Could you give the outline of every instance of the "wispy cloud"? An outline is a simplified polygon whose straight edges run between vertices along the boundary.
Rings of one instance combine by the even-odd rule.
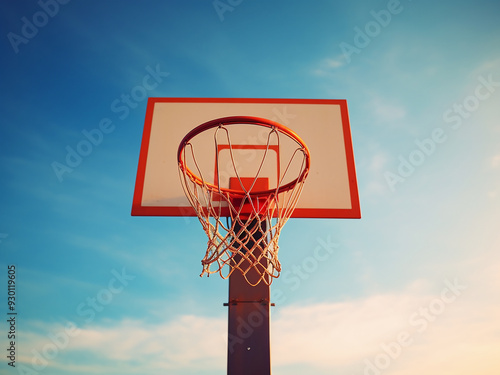
[[[480,362],[484,373],[493,373],[500,370],[500,365],[494,359],[500,347],[500,322],[497,318],[500,310],[488,297],[487,288],[491,289],[492,282],[498,282],[498,276],[490,266],[485,273],[466,282],[451,277],[433,285],[426,280],[421,282],[417,280],[404,291],[396,294],[379,294],[350,301],[282,307],[273,315],[272,330],[273,366],[278,369],[296,365],[311,366],[321,369],[316,373],[326,374],[339,369],[348,369],[349,373],[361,373],[368,360],[372,361],[403,333],[407,335],[407,345],[401,348],[401,354],[391,359],[392,366],[387,369],[386,374],[421,374],[426,366],[436,373],[444,369],[442,363],[445,358],[447,372],[455,374],[474,373],[474,367]],[[224,371],[227,346],[226,337],[226,317],[211,317],[192,315],[185,315],[155,324],[142,319],[127,319],[105,322],[81,328],[79,333],[51,364],[52,368],[64,370],[70,361],[73,371],[89,371],[88,364],[81,358],[94,357],[92,374],[137,373],[146,374],[170,371],[180,374],[205,369]],[[26,346],[42,349],[48,333],[61,330],[62,326],[46,325],[44,334],[43,329],[25,336],[27,340]],[[29,356],[24,356],[23,361],[29,361]],[[111,364],[114,370],[105,367]]]
[[[496,155],[491,158],[491,166],[492,168],[496,168],[500,167],[500,154]]]
[[[340,68],[346,64],[345,56],[341,55],[331,58],[326,58],[320,61],[312,70],[313,75],[320,76],[327,76],[333,73],[336,69]]]
[[[400,105],[394,104],[391,100],[375,96],[371,102],[371,107],[377,121],[382,124],[393,123],[403,119],[406,117],[406,109]]]
[[[364,175],[365,184],[360,187],[363,196],[365,200],[369,199],[375,196],[378,200],[379,195],[387,194],[389,190],[383,177],[383,173],[387,168],[387,166],[391,159],[388,151],[384,150],[380,145],[373,142],[368,142],[365,151],[370,156],[361,160],[358,164],[357,170],[359,171],[360,175]]]

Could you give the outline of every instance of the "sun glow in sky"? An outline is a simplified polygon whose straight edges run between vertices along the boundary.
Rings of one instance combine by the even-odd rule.
[[[272,284],[272,374],[412,375],[423,374],[498,374],[500,342],[500,238],[498,228],[500,220],[500,3],[496,1],[297,1],[293,0],[117,1],[42,0],[38,2],[2,2],[0,8],[2,88],[0,142],[0,250],[1,374],[221,374],[226,368],[227,328],[227,282],[217,277],[199,278],[206,239],[196,218],[130,217],[130,212],[147,101],[146,97],[227,97],[348,99],[362,215],[362,220],[291,219],[279,239],[283,275]],[[15,266],[16,327],[8,323],[8,267]],[[6,356],[11,328],[15,328],[15,362]]]

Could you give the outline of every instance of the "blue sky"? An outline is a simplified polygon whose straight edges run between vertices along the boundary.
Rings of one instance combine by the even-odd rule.
[[[362,212],[362,220],[289,220],[280,239],[283,276],[273,283],[272,350],[273,374],[444,374],[499,374],[497,355],[500,348],[499,297],[500,104],[500,4],[496,1],[369,1],[221,1],[229,10],[218,13],[213,1],[43,1],[1,3],[0,8],[2,86],[0,144],[0,251],[2,310],[0,344],[7,348],[7,265],[16,265],[17,320],[16,369],[9,367],[4,356],[0,361],[1,373],[100,374],[213,374],[225,372],[227,282],[216,277],[198,278],[206,239],[196,219],[130,217],[130,211],[147,100],[134,101],[125,113],[111,105],[140,84],[151,69],[161,72],[148,97],[176,97],[332,98],[348,100]],[[86,132],[98,128],[103,121],[108,123],[103,139],[59,177],[53,163],[65,163],[69,148],[76,148]],[[314,259],[314,249],[324,243],[335,249],[325,262]]]

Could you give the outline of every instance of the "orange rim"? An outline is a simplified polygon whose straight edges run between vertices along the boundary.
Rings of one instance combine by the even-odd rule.
[[[231,196],[244,196],[247,194],[241,191],[227,188],[223,188],[205,181],[191,171],[183,162],[182,157],[186,146],[192,138],[201,133],[210,129],[226,125],[230,125],[245,124],[261,126],[271,128],[276,130],[292,139],[301,146],[305,156],[305,164],[304,169],[300,175],[294,180],[275,189],[256,191],[249,193],[250,196],[269,196],[276,193],[281,193],[290,190],[299,183],[303,181],[307,176],[310,168],[310,153],[308,148],[304,141],[293,131],[285,126],[277,122],[263,118],[248,116],[231,116],[216,119],[203,123],[192,130],[183,138],[179,146],[177,155],[178,159],[179,168],[193,180],[198,185],[208,187],[211,191],[218,192],[224,192]]]

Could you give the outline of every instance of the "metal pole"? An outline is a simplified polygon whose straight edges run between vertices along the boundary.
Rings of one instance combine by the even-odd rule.
[[[229,302],[225,304],[228,308],[228,354],[227,375],[271,375],[270,335],[270,286],[261,281],[257,286],[250,286],[241,272],[235,270],[229,278]],[[262,238],[262,231],[256,231],[245,247],[251,249],[255,243]],[[252,268],[247,274],[247,278],[257,280],[259,276],[256,270]],[[260,222],[256,218],[249,226],[259,225],[267,226],[266,222]],[[235,233],[240,233],[241,226],[236,223]],[[267,260],[264,256],[261,264],[267,268]],[[258,246],[252,251],[256,252],[261,250]],[[235,260],[240,261],[241,257]]]

